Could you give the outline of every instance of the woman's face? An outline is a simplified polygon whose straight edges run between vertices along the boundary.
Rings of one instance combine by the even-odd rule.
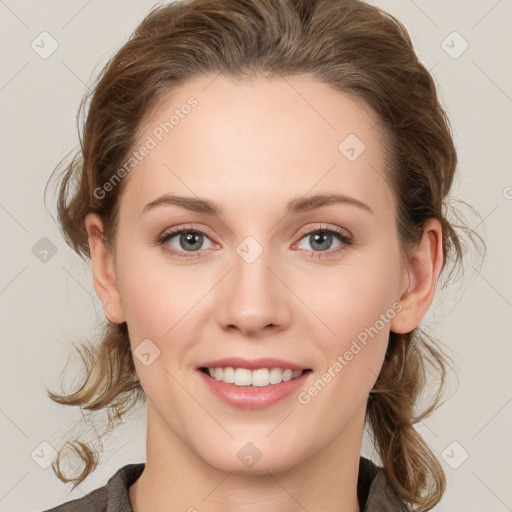
[[[395,203],[389,183],[384,179],[385,159],[376,118],[368,109],[343,94],[306,77],[233,82],[224,77],[209,77],[187,82],[146,119],[134,148],[138,165],[129,172],[120,205],[115,272],[121,302],[112,301],[106,306],[128,325],[137,373],[148,400],[148,434],[160,438],[162,446],[186,448],[189,454],[222,471],[281,471],[335,447],[350,446],[359,453],[366,401],[382,365],[390,330],[401,307],[399,302],[410,281],[402,259],[395,221]],[[233,368],[208,376],[203,367]],[[271,368],[296,370],[282,373]]]

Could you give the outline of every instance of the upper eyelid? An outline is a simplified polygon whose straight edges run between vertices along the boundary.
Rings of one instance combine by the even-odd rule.
[[[300,231],[298,236],[302,237],[313,232],[322,231],[328,231],[335,232],[339,234],[344,234],[348,238],[352,238],[352,233],[345,228],[337,226],[322,225],[317,227],[308,228],[303,231]],[[324,222],[320,224],[325,224]]]

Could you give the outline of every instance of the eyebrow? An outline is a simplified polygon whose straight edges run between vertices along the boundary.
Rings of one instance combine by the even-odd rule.
[[[285,208],[285,214],[298,213],[313,210],[325,206],[338,203],[356,206],[372,214],[374,213],[368,205],[357,199],[341,194],[329,194],[325,193],[306,197],[297,198],[290,201]],[[144,205],[142,213],[149,211],[161,206],[165,206],[174,205],[195,212],[218,216],[222,215],[222,208],[216,203],[206,199],[183,196],[165,194]]]

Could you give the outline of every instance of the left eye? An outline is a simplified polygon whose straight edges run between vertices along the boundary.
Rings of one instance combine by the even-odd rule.
[[[307,241],[310,247],[305,249],[314,252],[324,252],[332,248],[333,239],[338,240],[338,247],[344,245],[350,244],[350,239],[346,236],[338,231],[327,229],[319,229],[305,234],[301,239]],[[298,246],[300,246],[299,242]]]

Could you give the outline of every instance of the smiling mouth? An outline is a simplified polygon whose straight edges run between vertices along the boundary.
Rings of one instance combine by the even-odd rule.
[[[283,368],[263,368],[252,370],[244,368],[224,367],[209,368],[203,367],[198,369],[213,379],[226,383],[241,387],[268,387],[299,378],[303,375],[312,371],[311,369],[299,370],[295,370]]]

